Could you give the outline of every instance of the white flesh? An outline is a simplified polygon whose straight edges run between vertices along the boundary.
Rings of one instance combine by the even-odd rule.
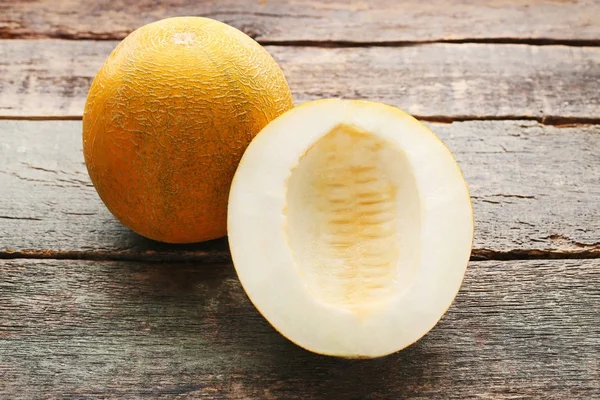
[[[254,305],[279,332],[300,346],[318,353],[346,357],[378,357],[395,352],[415,342],[429,331],[445,313],[460,288],[472,245],[473,221],[470,197],[461,173],[449,151],[437,137],[415,119],[395,108],[376,103],[338,100],[324,100],[306,104],[286,113],[270,123],[250,144],[235,175],[229,199],[228,232],[232,256],[240,281]]]

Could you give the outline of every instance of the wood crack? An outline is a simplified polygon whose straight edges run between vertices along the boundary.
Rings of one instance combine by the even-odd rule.
[[[600,125],[600,118],[567,116],[542,116],[520,115],[424,115],[412,114],[412,116],[421,121],[427,122],[451,124],[455,122],[484,121],[534,121],[546,126],[553,126],[559,128],[568,128],[581,125]],[[39,115],[29,115],[25,116],[19,115],[0,115],[0,120],[45,121],[82,121],[82,115],[49,116]],[[512,152],[505,149],[501,152]]]
[[[193,262],[226,263],[231,262],[231,257],[228,250],[203,251],[163,251],[147,250],[141,251],[133,249],[118,251],[106,251],[98,250],[94,251],[78,250],[51,250],[8,250],[0,251],[0,259],[41,259],[74,260],[109,261],[134,261],[157,262],[182,263]]]
[[[600,47],[600,40],[594,39],[560,39],[538,38],[513,38],[509,37],[481,38],[446,39],[426,40],[409,40],[387,41],[356,41],[334,40],[261,40],[260,37],[255,39],[263,45],[278,46],[309,47],[324,47],[329,48],[352,47],[403,47],[418,46],[434,44],[500,44],[542,46],[558,46],[581,47]]]
[[[8,250],[0,251],[0,259],[46,259],[69,260],[114,261],[188,263],[192,262],[203,263],[231,263],[231,256],[229,250],[201,251],[160,251],[150,250],[140,251],[133,249],[118,251],[95,251],[75,250],[71,251],[57,250],[26,250],[18,251]],[[568,250],[536,249],[517,249],[502,251],[483,248],[472,250],[470,261],[479,261],[544,260],[569,259],[591,259],[600,258],[600,242],[591,244],[573,242],[573,245],[580,249]]]
[[[591,259],[600,258],[600,245],[587,245],[580,250],[564,251],[566,250],[553,250],[517,249],[505,251],[500,251],[488,249],[473,249],[470,260],[475,261],[495,260],[498,261],[523,260],[542,260],[565,259]]]
[[[43,219],[35,217],[26,217],[12,216],[0,215],[0,219],[20,220],[37,221],[42,221]]]
[[[203,13],[201,17],[206,17],[211,18],[219,16],[229,16],[233,15],[252,16],[264,17],[281,18],[311,19],[324,19],[325,17],[314,15],[301,14],[279,13],[257,12],[250,11],[230,10],[221,10],[217,11],[208,13]]]
[[[37,121],[82,121],[82,115],[73,115],[55,116],[51,115],[45,116],[22,116],[18,115],[14,116],[6,115],[0,115],[0,120],[14,120]]]
[[[287,39],[277,40],[262,39],[258,33],[254,38],[262,45],[277,46],[338,48],[343,47],[404,47],[434,44],[512,44],[538,46],[600,47],[600,39],[567,39],[536,37],[530,38],[508,37],[489,37],[485,38],[471,37],[456,39],[408,40],[357,41],[353,40],[321,40],[307,39],[291,40]],[[99,32],[80,30],[66,30],[60,27],[56,27],[51,31],[42,33],[38,32],[9,29],[0,29],[0,39],[52,39],[75,40],[122,40],[131,32],[127,31],[119,31]],[[252,16],[265,17],[290,17],[302,19],[322,19],[321,17],[308,15],[299,15],[275,14],[257,12],[244,14]],[[206,14],[204,16],[212,17],[228,15],[241,15],[241,12],[234,12],[220,11]]]
[[[493,194],[490,196],[495,197],[513,198],[530,199],[536,199],[536,196],[532,195],[528,195],[510,194]]]
[[[57,174],[57,171],[44,168],[43,167],[35,166],[25,162],[21,162],[22,165],[26,165],[28,167],[32,169],[50,173]]]
[[[596,125],[600,124],[600,118],[592,117],[557,116],[546,115],[544,116],[518,115],[457,115],[453,116],[433,115],[413,115],[416,119],[427,122],[446,123],[477,121],[534,121],[546,126],[563,127],[572,127],[576,125]]]

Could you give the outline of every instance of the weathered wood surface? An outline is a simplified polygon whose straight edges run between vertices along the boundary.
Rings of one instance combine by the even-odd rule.
[[[0,2],[0,46],[0,120],[0,154],[0,399],[95,398],[308,399],[312,398],[431,399],[600,399],[600,46],[600,2],[593,0],[501,0],[317,2],[295,0],[219,1],[180,0],[127,2],[123,1],[33,0]],[[281,64],[298,103],[325,97],[370,99],[396,105],[424,119],[440,121],[522,119],[517,121],[478,121],[429,124],[454,153],[470,185],[476,217],[475,259],[560,258],[597,258],[592,260],[532,260],[472,262],[457,300],[437,327],[417,344],[398,354],[375,360],[341,360],[309,354],[277,334],[250,304],[234,274],[225,239],[198,245],[174,246],[149,241],[130,232],[110,215],[91,186],[82,158],[79,121],[9,121],[13,119],[80,119],[87,90],[97,70],[120,38],[145,23],[174,15],[203,15],[230,23],[262,42]],[[113,39],[107,41],[55,39]]]
[[[223,21],[240,29],[260,41],[275,42],[297,41],[376,42],[459,40],[508,40],[595,41],[600,40],[600,29],[597,18],[600,13],[600,4],[594,0],[528,0],[516,2],[493,0],[474,1],[462,0],[429,0],[377,0],[345,2],[286,0],[255,0],[251,1],[223,0],[215,1],[177,0],[161,1],[145,0],[133,2],[121,0],[117,1],[42,0],[26,1],[0,2],[0,37],[17,38],[120,39],[139,26],[163,18],[182,15],[206,16]]]
[[[476,227],[474,256],[495,258],[536,257],[545,252],[545,256],[566,257],[600,257],[600,125],[581,125],[563,128],[542,125],[532,121],[471,121],[448,124],[430,123],[431,128],[443,139],[454,153],[470,187],[475,209]],[[80,121],[0,121],[0,256],[75,257],[102,259],[199,259],[221,261],[229,258],[225,240],[194,246],[161,245],[139,237],[120,225],[102,204],[89,180],[83,159]]]
[[[398,106],[417,116],[432,119],[498,119],[535,118],[553,123],[577,120],[600,121],[600,47],[581,47],[477,44],[433,44],[402,47],[321,48],[317,47],[267,46],[268,51],[279,61],[298,103],[321,98],[338,97],[376,100]],[[91,81],[108,55],[116,45],[115,41],[3,40],[0,46],[0,118],[80,118]]]
[[[460,294],[442,321],[418,343],[397,354],[377,360],[342,360],[311,354],[290,343],[269,326],[248,301],[230,264],[211,265],[45,260],[1,260],[0,265],[0,397],[8,399],[57,398],[164,398],[249,399],[509,399],[600,399],[600,260],[571,260],[471,262]]]

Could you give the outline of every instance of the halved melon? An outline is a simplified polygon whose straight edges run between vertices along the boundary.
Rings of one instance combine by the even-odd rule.
[[[367,358],[387,355],[412,344],[431,330],[449,307],[460,288],[470,254],[473,236],[473,215],[467,186],[451,153],[429,129],[399,109],[374,102],[334,100],[323,100],[305,104],[282,115],[267,125],[252,142],[245,153],[235,175],[230,194],[228,214],[228,232],[232,256],[240,281],[254,305],[279,332],[298,345],[317,353],[344,357]]]

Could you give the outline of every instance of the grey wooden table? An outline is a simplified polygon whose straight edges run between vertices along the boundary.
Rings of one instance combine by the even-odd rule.
[[[391,0],[343,2],[288,1],[150,1],[0,1],[0,399],[74,398],[331,399],[600,399],[600,2],[592,0],[453,1]],[[380,359],[348,361],[315,355],[296,347],[273,330],[250,304],[235,275],[225,239],[197,245],[175,246],[156,243],[137,236],[119,224],[102,205],[86,173],[81,146],[81,114],[90,81],[116,43],[137,26],[174,15],[202,15],[228,22],[259,40],[280,63],[298,103],[325,97],[370,99],[399,106],[427,123],[453,151],[470,186],[475,210],[476,226],[474,249],[464,285],[449,312],[427,336],[403,352]]]

